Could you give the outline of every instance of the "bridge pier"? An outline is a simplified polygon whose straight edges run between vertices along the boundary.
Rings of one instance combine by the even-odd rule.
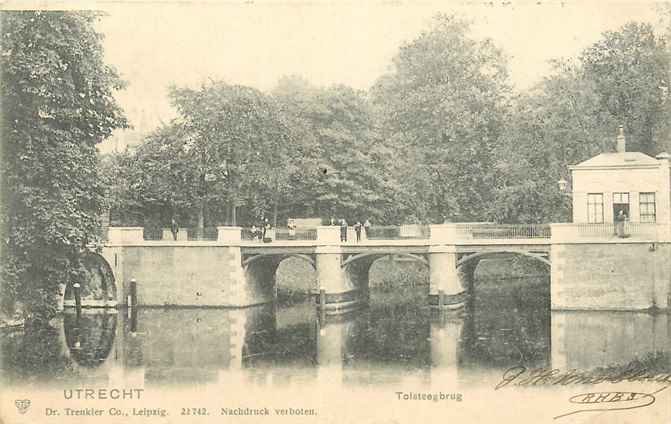
[[[429,252],[430,276],[430,286],[428,302],[430,306],[445,309],[458,309],[464,306],[466,297],[466,293],[461,283],[457,265],[457,254],[454,246],[432,246]]]
[[[315,249],[315,261],[319,291],[315,296],[315,302],[322,311],[329,314],[345,312],[361,305],[362,299],[360,287],[356,285],[356,281],[349,277],[347,270],[342,267],[343,259],[343,252],[340,243],[340,228],[335,226],[323,226],[317,228],[317,240],[319,244]]]
[[[319,293],[315,295],[315,303],[327,313],[341,313],[352,309],[361,305],[363,301],[361,287],[355,284],[356,280],[352,279],[347,270],[342,268],[342,261],[343,255],[340,247],[334,246],[324,246],[316,248],[316,267]],[[324,295],[324,299],[320,298]]]

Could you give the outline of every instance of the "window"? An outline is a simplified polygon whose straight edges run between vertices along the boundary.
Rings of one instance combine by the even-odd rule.
[[[613,221],[618,223],[618,217],[621,214],[628,218],[630,217],[629,202],[629,192],[614,192],[613,195]]]
[[[604,223],[603,210],[603,193],[588,193],[588,223]]]
[[[656,222],[656,216],[655,195],[654,191],[649,193],[640,193],[639,197],[640,207],[640,222],[648,223],[652,223]]]
[[[621,193],[615,192],[617,193],[613,193],[613,203],[616,204],[629,204],[629,193],[625,193],[619,192]]]

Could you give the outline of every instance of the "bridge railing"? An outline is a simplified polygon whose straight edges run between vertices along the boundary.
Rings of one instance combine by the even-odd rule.
[[[615,224],[611,223],[592,224],[580,223],[553,224],[552,229],[553,241],[571,241],[592,240],[596,241],[601,240],[611,240],[616,241],[620,239],[639,240],[665,240],[669,238],[670,229],[668,224],[651,223],[629,222],[625,222],[622,231],[618,232]]]
[[[271,240],[287,240],[306,241],[317,240],[317,228],[297,228],[292,232],[286,227],[274,227],[267,234]],[[259,238],[259,233],[262,234],[262,230],[258,229],[255,235],[250,228],[246,227],[242,228],[242,232],[241,236],[243,241],[262,241]]]
[[[413,225],[389,226],[372,226],[367,229],[362,229],[362,239],[377,240],[391,240],[414,239],[428,239],[430,236],[430,226],[426,225]]]
[[[197,227],[189,227],[179,228],[177,235],[177,241],[191,241],[206,240],[210,241],[217,240],[218,234],[217,227],[208,227],[203,227],[203,232],[199,236]],[[171,241],[175,239],[170,228],[150,227],[143,227],[143,239],[149,241]]]
[[[546,224],[484,224],[475,223],[471,224],[455,224],[455,231],[457,240],[488,240],[499,239],[503,240],[516,239],[549,239],[551,235],[551,230],[550,225]]]
[[[275,232],[275,240],[317,240],[317,228],[298,228],[292,233],[288,228],[278,227]]]
[[[217,227],[203,227],[203,233],[199,235],[197,227],[189,227],[185,230],[187,230],[187,238],[189,241],[196,240],[207,240],[211,241],[213,240],[217,240],[218,234]]]
[[[143,239],[146,240],[154,241],[162,240],[163,238],[163,229],[154,227],[150,228],[148,227],[144,227],[143,230]]]

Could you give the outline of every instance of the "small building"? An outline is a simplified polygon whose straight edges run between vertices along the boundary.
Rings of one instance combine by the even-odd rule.
[[[613,223],[615,217],[620,211],[624,212],[630,222],[651,223],[671,223],[671,177],[668,153],[663,153],[654,158],[639,152],[627,152],[624,131],[620,126],[617,142],[616,152],[603,153],[581,163],[570,167],[573,190],[573,223]]]

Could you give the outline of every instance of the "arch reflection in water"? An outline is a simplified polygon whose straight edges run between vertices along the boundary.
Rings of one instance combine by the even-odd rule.
[[[143,367],[146,382],[166,384],[194,384],[212,383],[226,378],[226,371],[242,369],[246,356],[255,349],[252,339],[260,332],[272,327],[272,315],[268,313],[269,306],[236,310],[187,308],[189,309],[137,309],[137,331],[135,335],[127,335],[126,340],[133,348],[124,350],[126,354],[125,363]]]
[[[278,312],[272,305],[241,309],[139,309],[118,315],[123,321],[124,332],[116,340],[116,361],[125,369],[141,369],[143,383],[176,384],[197,384],[216,383],[239,377],[241,371],[252,378],[262,374],[264,369],[271,369],[303,367],[314,368],[314,306],[305,304],[302,312],[309,310],[312,318],[303,319],[301,311],[291,308]],[[73,321],[68,319],[66,334],[81,332],[80,328],[73,328]],[[96,316],[101,320],[103,315],[87,314],[83,317]],[[108,342],[113,343],[114,338],[110,337]]]
[[[107,313],[103,311],[97,311],[94,313],[79,314],[72,312],[64,314],[63,320],[65,340],[72,359],[79,365],[92,368],[97,367],[104,363],[110,355],[115,341],[117,325],[117,313]]]
[[[371,290],[369,308],[338,316],[321,315],[317,323],[319,376],[326,382],[350,385],[404,384],[414,382],[425,382],[429,380],[431,350],[429,338],[429,310],[425,305],[428,287],[415,288],[407,287],[393,290]]]
[[[466,310],[460,358],[460,364],[463,369],[504,370],[513,366],[522,365],[528,367],[545,367],[550,365],[550,307],[549,278],[499,279],[477,280]]]

